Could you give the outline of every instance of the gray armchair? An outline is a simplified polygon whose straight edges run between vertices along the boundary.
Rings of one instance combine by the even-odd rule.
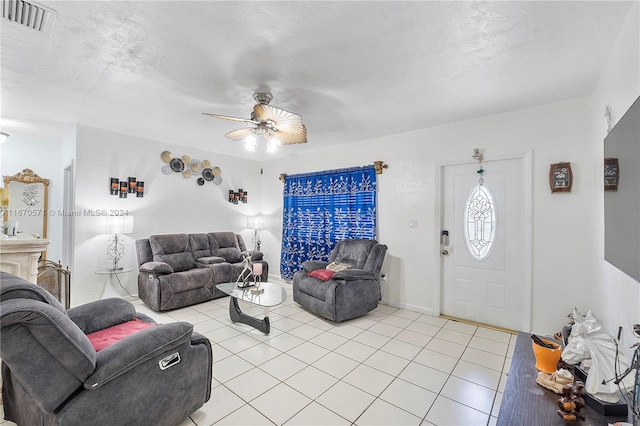
[[[212,374],[212,352],[209,340],[194,332],[192,324],[181,322],[158,325],[144,314],[136,313],[132,304],[119,298],[101,300],[65,310],[57,300],[43,289],[16,276],[2,272],[0,276],[0,321],[2,336],[0,355],[2,359],[2,396],[5,418],[21,425],[176,425],[204,404],[210,397]],[[134,319],[155,325],[123,338],[97,352],[87,335]]]
[[[360,316],[376,308],[381,297],[379,278],[387,247],[374,240],[360,240],[352,239],[338,242],[330,254],[328,261],[306,261],[301,264],[303,270],[296,272],[293,277],[293,296],[294,300],[308,310],[327,319],[338,322]],[[332,262],[348,265],[349,269],[336,272],[327,281],[308,275],[314,271],[325,269]]]

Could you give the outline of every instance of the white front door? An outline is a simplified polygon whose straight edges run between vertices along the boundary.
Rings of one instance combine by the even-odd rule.
[[[443,166],[442,177],[443,202],[441,215],[443,231],[448,231],[449,239],[448,245],[441,245],[442,272],[441,299],[441,314],[481,323],[520,331],[528,325],[527,315],[529,298],[525,297],[525,258],[527,239],[525,214],[529,205],[526,201],[525,162],[523,158],[487,161],[482,165],[484,182],[483,187],[490,194],[490,198],[482,200],[481,214],[469,215],[465,211],[470,192],[479,184],[478,163]],[[465,226],[471,239],[478,238],[478,234],[488,240],[493,231],[494,240],[489,250],[472,250],[465,241]]]

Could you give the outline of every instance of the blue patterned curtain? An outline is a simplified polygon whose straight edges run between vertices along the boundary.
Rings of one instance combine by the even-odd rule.
[[[330,252],[337,241],[354,238],[359,239],[376,239],[376,175],[373,165],[366,166],[286,176],[283,191],[284,204],[283,209],[283,226],[282,249],[280,266],[282,278],[292,279],[294,273],[299,270],[302,262],[308,260],[327,260]]]

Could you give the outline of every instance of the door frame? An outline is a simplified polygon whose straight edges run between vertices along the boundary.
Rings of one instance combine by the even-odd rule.
[[[486,162],[517,159],[522,160],[522,171],[524,198],[523,212],[524,216],[523,278],[524,282],[524,294],[522,322],[517,330],[529,332],[531,328],[532,294],[533,216],[533,194],[532,163],[533,151],[531,150],[522,155],[518,156],[492,158]],[[435,248],[434,252],[436,257],[433,279],[438,284],[434,286],[434,316],[440,316],[442,309],[442,288],[444,280],[441,251],[440,236],[443,227],[442,220],[442,211],[444,204],[444,173],[446,166],[473,165],[476,161],[452,163],[440,163],[436,169],[435,186],[435,198],[437,202],[434,214],[435,219],[434,240]]]
[[[73,274],[74,268],[74,254],[75,222],[75,218],[70,215],[63,215],[62,244],[62,257],[63,267],[66,266]],[[64,177],[63,196],[63,208],[68,212],[75,210],[74,177],[75,165],[73,159],[63,170]]]

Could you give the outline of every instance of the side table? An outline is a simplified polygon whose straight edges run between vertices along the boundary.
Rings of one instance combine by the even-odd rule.
[[[578,426],[601,426],[620,421],[633,422],[630,412],[627,417],[604,417],[587,405],[581,411],[587,419],[573,422],[565,422],[556,412],[558,408],[557,401],[560,396],[536,383],[537,374],[535,356],[533,352],[530,333],[519,332],[503,396],[497,421],[497,426],[529,425],[564,426],[571,424]]]
[[[107,283],[105,283],[104,292],[103,290],[102,298],[115,297],[124,297],[113,287],[113,277],[117,280],[119,286],[130,296],[132,296],[128,291],[122,284],[119,275],[122,274],[128,273],[133,271],[133,268],[126,268],[115,270],[106,268],[94,272],[99,275],[106,275],[109,277]]]

